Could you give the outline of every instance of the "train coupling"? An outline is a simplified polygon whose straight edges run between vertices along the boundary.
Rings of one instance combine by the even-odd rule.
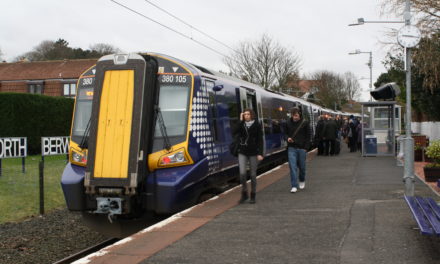
[[[113,220],[114,215],[118,215],[122,214],[122,205],[123,199],[121,198],[100,197],[96,198],[97,202],[97,210],[93,212],[99,214],[107,214],[110,223],[113,223],[112,218]]]

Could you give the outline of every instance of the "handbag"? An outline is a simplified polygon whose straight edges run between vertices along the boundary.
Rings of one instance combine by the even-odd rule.
[[[230,145],[229,144],[229,149],[231,154],[236,157],[238,156],[239,146],[238,141],[235,137],[234,139]]]

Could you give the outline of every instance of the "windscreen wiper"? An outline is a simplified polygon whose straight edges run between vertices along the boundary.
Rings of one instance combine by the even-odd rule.
[[[162,113],[159,106],[155,106],[155,108],[157,119],[159,123],[160,130],[163,138],[164,138],[164,148],[169,151],[171,148],[171,146],[169,138],[167,134],[166,127],[163,118]]]
[[[88,135],[90,130],[91,116],[87,124],[83,135],[81,141],[79,145],[80,148],[83,149],[88,147],[88,141],[89,135]]]

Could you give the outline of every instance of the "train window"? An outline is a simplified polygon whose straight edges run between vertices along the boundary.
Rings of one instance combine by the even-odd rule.
[[[187,117],[189,90],[186,86],[174,85],[161,85],[160,90],[159,102],[159,106],[161,110],[164,123],[167,131],[167,135],[171,137],[174,136],[182,136],[186,135]],[[160,126],[157,123],[155,131],[155,137],[161,136]]]
[[[263,120],[263,124],[265,136],[266,135],[272,134],[271,124],[271,120],[266,118],[264,119]]]
[[[214,141],[218,141],[217,125],[218,117],[218,112],[216,98],[216,94],[213,90],[214,85],[216,84],[212,81],[206,80],[205,85],[209,95],[210,120],[210,124],[211,130],[214,140]]]

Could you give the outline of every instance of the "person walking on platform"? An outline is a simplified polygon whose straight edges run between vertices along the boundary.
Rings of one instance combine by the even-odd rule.
[[[335,147],[336,149],[335,143],[336,145],[336,139],[338,131],[338,126],[335,120],[334,121],[331,115],[327,121],[324,132],[325,142],[325,148],[324,155],[328,156],[328,155],[332,156],[336,154]]]
[[[251,109],[245,109],[240,115],[240,122],[233,132],[233,136],[239,138],[239,143],[238,156],[240,177],[240,181],[242,188],[240,203],[244,203],[248,199],[247,180],[247,165],[249,164],[250,171],[251,187],[250,203],[256,203],[256,186],[257,182],[256,178],[258,161],[263,160],[263,137],[262,128],[257,119],[255,121],[255,112]]]
[[[320,115],[317,123],[315,131],[316,131],[315,137],[315,141],[317,145],[318,151],[317,150],[317,155],[324,155],[325,144],[324,137],[324,133],[326,122],[326,120],[325,115]]]
[[[290,169],[291,187],[291,193],[295,193],[299,189],[305,189],[306,165],[306,155],[309,148],[310,142],[310,137],[309,122],[302,118],[298,108],[292,108],[291,111],[291,116],[287,123],[286,135],[288,144],[288,160]],[[298,183],[298,169],[299,171],[299,186]]]
[[[356,133],[357,121],[355,120],[351,114],[349,121],[348,128],[348,133],[347,135],[349,140],[349,144],[350,152],[356,152],[357,150],[357,131]]]

